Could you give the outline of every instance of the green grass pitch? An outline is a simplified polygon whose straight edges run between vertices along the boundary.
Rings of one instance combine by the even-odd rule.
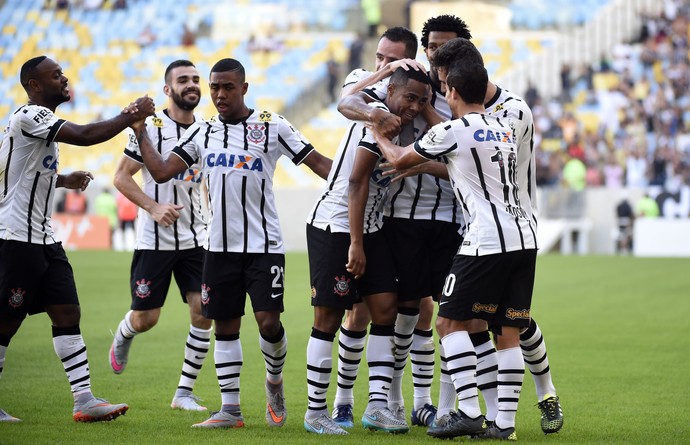
[[[288,421],[282,429],[268,429],[264,419],[264,367],[258,344],[258,333],[249,306],[241,334],[244,355],[241,401],[247,427],[236,430],[193,430],[189,426],[206,418],[206,414],[175,411],[168,408],[178,381],[189,318],[174,286],[157,327],[135,339],[126,372],[119,376],[112,373],[106,360],[112,333],[129,306],[128,285],[130,254],[105,252],[70,252],[82,304],[82,331],[87,345],[94,393],[113,402],[126,402],[131,406],[127,415],[112,422],[79,425],[71,420],[72,401],[66,377],[52,347],[50,324],[45,314],[27,318],[10,345],[0,385],[0,407],[24,420],[19,424],[0,424],[0,444],[224,444],[267,443],[312,444],[395,444],[435,442],[416,426],[408,435],[393,436],[365,431],[357,424],[348,437],[321,437],[304,432],[302,423],[306,405],[305,349],[312,323],[306,254],[288,254],[286,270],[286,311],[283,318],[290,342],[285,374]],[[565,426],[559,434],[546,436],[541,432],[533,383],[528,373],[523,387],[517,422],[518,440],[523,443],[589,444],[593,443],[662,444],[690,443],[690,259],[644,259],[627,257],[567,256],[539,256],[533,311],[547,342],[551,369],[565,414]],[[198,379],[195,391],[211,409],[218,410],[220,399],[211,353]],[[356,388],[355,420],[362,414],[367,393],[366,365],[362,366]],[[405,396],[410,408],[412,391],[408,369],[405,376]],[[336,382],[333,378],[329,395],[331,404]],[[436,383],[431,392],[435,401],[438,392]]]

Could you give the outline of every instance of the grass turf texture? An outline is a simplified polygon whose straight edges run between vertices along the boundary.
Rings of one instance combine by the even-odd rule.
[[[68,255],[74,268],[82,306],[82,331],[87,345],[94,393],[111,401],[129,403],[129,414],[112,422],[79,425],[71,420],[72,399],[62,366],[53,352],[49,319],[43,314],[27,318],[7,351],[4,373],[0,382],[0,407],[23,420],[20,424],[0,423],[0,444],[73,444],[119,443],[126,444],[253,443],[345,444],[364,443],[389,444],[432,442],[423,428],[413,427],[409,434],[396,436],[365,431],[359,423],[367,398],[366,365],[362,365],[356,387],[355,427],[349,436],[333,438],[306,433],[302,425],[306,404],[306,345],[312,324],[307,259],[305,254],[287,255],[286,310],[283,319],[289,338],[289,353],[284,375],[289,416],[285,427],[271,430],[265,425],[264,364],[258,345],[258,333],[249,306],[241,335],[244,355],[241,404],[247,427],[235,430],[199,430],[190,428],[192,424],[204,420],[208,414],[183,412],[168,408],[179,378],[189,318],[174,285],[156,328],[134,339],[126,372],[114,376],[106,361],[112,333],[129,306],[128,286],[130,254],[106,252],[72,252]],[[560,434],[546,436],[541,432],[534,388],[530,375],[526,374],[517,421],[518,440],[522,443],[640,443],[681,443],[690,438],[690,373],[689,284],[690,259],[645,259],[625,257],[546,256],[539,257],[533,313],[546,338],[552,371],[565,414],[565,426]],[[195,391],[212,411],[219,409],[220,399],[211,352],[197,381]],[[409,367],[403,384],[409,412],[413,401]],[[329,408],[335,391],[335,372],[329,392]],[[438,393],[437,381],[431,390],[434,401]]]

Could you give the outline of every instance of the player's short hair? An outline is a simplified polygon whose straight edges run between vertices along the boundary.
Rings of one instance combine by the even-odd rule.
[[[28,87],[28,83],[37,73],[36,67],[43,61],[48,58],[44,54],[30,59],[23,64],[20,70],[20,82],[25,89]]]
[[[454,88],[465,102],[469,104],[483,104],[486,93],[488,81],[488,75],[486,69],[482,64],[474,63],[469,63],[465,64],[455,63],[451,67],[447,75],[446,84],[448,88]]]
[[[216,72],[220,72],[237,71],[240,73],[243,83],[245,79],[245,68],[238,60],[230,58],[224,58],[215,63],[211,69],[211,73]]]
[[[472,64],[477,64],[484,65],[483,57],[474,44],[467,39],[460,37],[448,41],[438,48],[431,57],[431,63],[437,68],[443,68],[447,70],[455,63]]]
[[[453,15],[444,14],[429,19],[424,23],[422,31],[421,42],[422,46],[426,49],[428,46],[429,34],[432,32],[452,32],[456,33],[457,37],[462,37],[469,40],[472,37],[467,24],[461,19]]]
[[[175,68],[182,67],[196,67],[191,61],[183,59],[179,59],[174,61],[168,65],[165,71],[164,77],[165,83],[169,85],[172,79],[170,79],[170,74]]]
[[[428,76],[424,71],[413,69],[406,70],[401,67],[396,69],[390,77],[389,84],[397,86],[403,86],[407,84],[408,80],[415,80],[420,82],[424,84],[430,84],[430,80]]]
[[[407,28],[403,27],[390,27],[381,35],[381,39],[385,38],[393,42],[402,42],[405,47],[405,58],[415,59],[418,48],[417,39],[416,34]]]

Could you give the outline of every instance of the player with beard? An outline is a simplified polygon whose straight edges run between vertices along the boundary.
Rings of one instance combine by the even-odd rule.
[[[56,187],[85,190],[92,176],[89,172],[76,171],[66,175],[58,174],[59,142],[83,146],[98,144],[110,139],[132,124],[154,113],[154,102],[148,97],[140,98],[116,117],[86,125],[78,125],[57,117],[54,113],[59,105],[70,100],[69,83],[59,64],[44,55],[28,59],[20,69],[20,81],[28,96],[28,103],[18,108],[11,116],[0,145],[0,312],[0,377],[9,343],[27,315],[46,312],[51,321],[53,346],[64,367],[74,399],[73,417],[75,421],[100,421],[111,420],[125,413],[129,407],[125,404],[112,404],[93,396],[86,348],[80,329],[81,312],[73,272],[61,243],[55,237],[50,223]],[[0,410],[0,422],[19,420]],[[6,394],[9,389],[3,389],[0,394]]]
[[[171,405],[175,409],[202,411],[207,409],[197,403],[198,399],[192,392],[197,377],[209,350],[212,322],[201,314],[201,278],[203,263],[203,245],[206,239],[206,223],[201,207],[201,175],[199,165],[194,165],[179,175],[164,183],[157,183],[144,165],[138,144],[132,131],[115,175],[114,184],[120,192],[139,207],[137,230],[137,242],[132,261],[130,281],[131,291],[131,309],[120,322],[110,349],[109,360],[112,369],[117,375],[124,371],[133,339],[136,335],[151,330],[157,323],[167,295],[173,273],[183,301],[189,305],[191,324],[186,342],[181,377]],[[152,143],[163,156],[171,152],[186,129],[198,119],[193,113],[200,100],[200,76],[194,64],[187,60],[176,60],[166,68],[164,91],[168,98],[168,108],[147,119],[147,131]],[[132,177],[141,170],[144,179],[143,190]]]

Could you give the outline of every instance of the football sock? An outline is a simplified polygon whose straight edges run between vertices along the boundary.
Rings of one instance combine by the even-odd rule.
[[[90,374],[87,356],[87,350],[80,332],[79,326],[75,326],[66,328],[60,328],[52,326],[52,333],[54,350],[61,361],[65,370],[71,389],[76,401],[79,396],[87,395],[91,393],[90,388]]]
[[[442,343],[439,341],[439,353],[441,361],[440,365],[441,369],[439,389],[439,398],[437,410],[437,419],[455,410],[457,406],[457,394],[450,375],[447,368],[447,360],[445,356],[445,350]]]
[[[531,319],[529,327],[520,334],[520,345],[525,363],[533,377],[537,394],[538,401],[542,401],[544,396],[548,394],[556,396],[556,390],[553,384],[550,371],[549,362],[547,356],[546,345],[539,327],[533,318]]]
[[[239,407],[240,403],[240,375],[243,362],[242,346],[239,338],[239,334],[227,335],[221,335],[215,334],[214,357],[216,372],[221,393],[221,400],[223,407],[223,411],[231,412],[225,409],[225,405],[235,405]]]
[[[476,375],[478,388],[481,392],[486,406],[486,419],[491,421],[495,420],[498,410],[497,382],[498,374],[498,361],[495,347],[487,330],[479,333],[470,334],[470,338],[474,346],[477,357],[477,370]]]
[[[2,376],[5,360],[7,348],[9,346],[10,338],[10,337],[0,334],[0,377]]]
[[[307,346],[307,379],[308,407],[306,417],[312,419],[317,417],[324,413],[327,413],[327,403],[326,396],[332,370],[332,351],[335,334],[330,334],[313,328]]]
[[[524,375],[524,370],[525,366],[520,347],[515,347],[497,351],[498,363],[498,414],[495,421],[497,426],[503,429],[515,426],[515,418],[517,411],[520,393]]]
[[[465,331],[457,331],[443,337],[441,340],[446,355],[448,371],[450,374],[457,394],[459,409],[471,418],[475,418],[482,414],[479,404],[477,385],[475,374],[476,370],[477,357],[468,333]]]
[[[119,342],[132,339],[138,333],[132,326],[131,318],[133,310],[131,310],[126,313],[124,317],[121,321],[115,334],[116,338]]]
[[[338,351],[338,370],[336,395],[334,401],[334,406],[349,405],[354,406],[354,394],[353,389],[363,352],[366,340],[366,331],[350,331],[341,326],[338,339],[339,346]]]
[[[390,388],[388,400],[388,407],[392,410],[405,406],[402,392],[402,380],[407,360],[412,344],[412,337],[415,326],[419,318],[419,309],[415,308],[399,307],[397,317],[394,329],[394,344],[395,350],[394,354],[395,364],[392,383]]]
[[[200,329],[191,325],[186,342],[183,365],[177,391],[181,392],[185,391],[192,392],[195,383],[205,359],[208,353],[210,345],[210,337],[213,329]]]
[[[388,406],[388,396],[393,375],[393,371],[395,360],[393,352],[393,347],[394,325],[377,325],[371,324],[367,345],[366,356],[369,369],[369,396],[368,407],[377,408],[384,408]]]
[[[266,368],[266,377],[268,382],[274,384],[279,384],[282,380],[282,371],[285,363],[287,351],[287,340],[286,333],[281,323],[279,331],[274,337],[269,338],[260,333],[260,348],[264,357]]]
[[[426,404],[432,404],[431,393],[431,385],[433,381],[435,364],[435,350],[432,330],[423,330],[415,329],[413,335],[413,341],[410,355],[412,375],[414,402],[414,409],[417,410],[421,408]]]

